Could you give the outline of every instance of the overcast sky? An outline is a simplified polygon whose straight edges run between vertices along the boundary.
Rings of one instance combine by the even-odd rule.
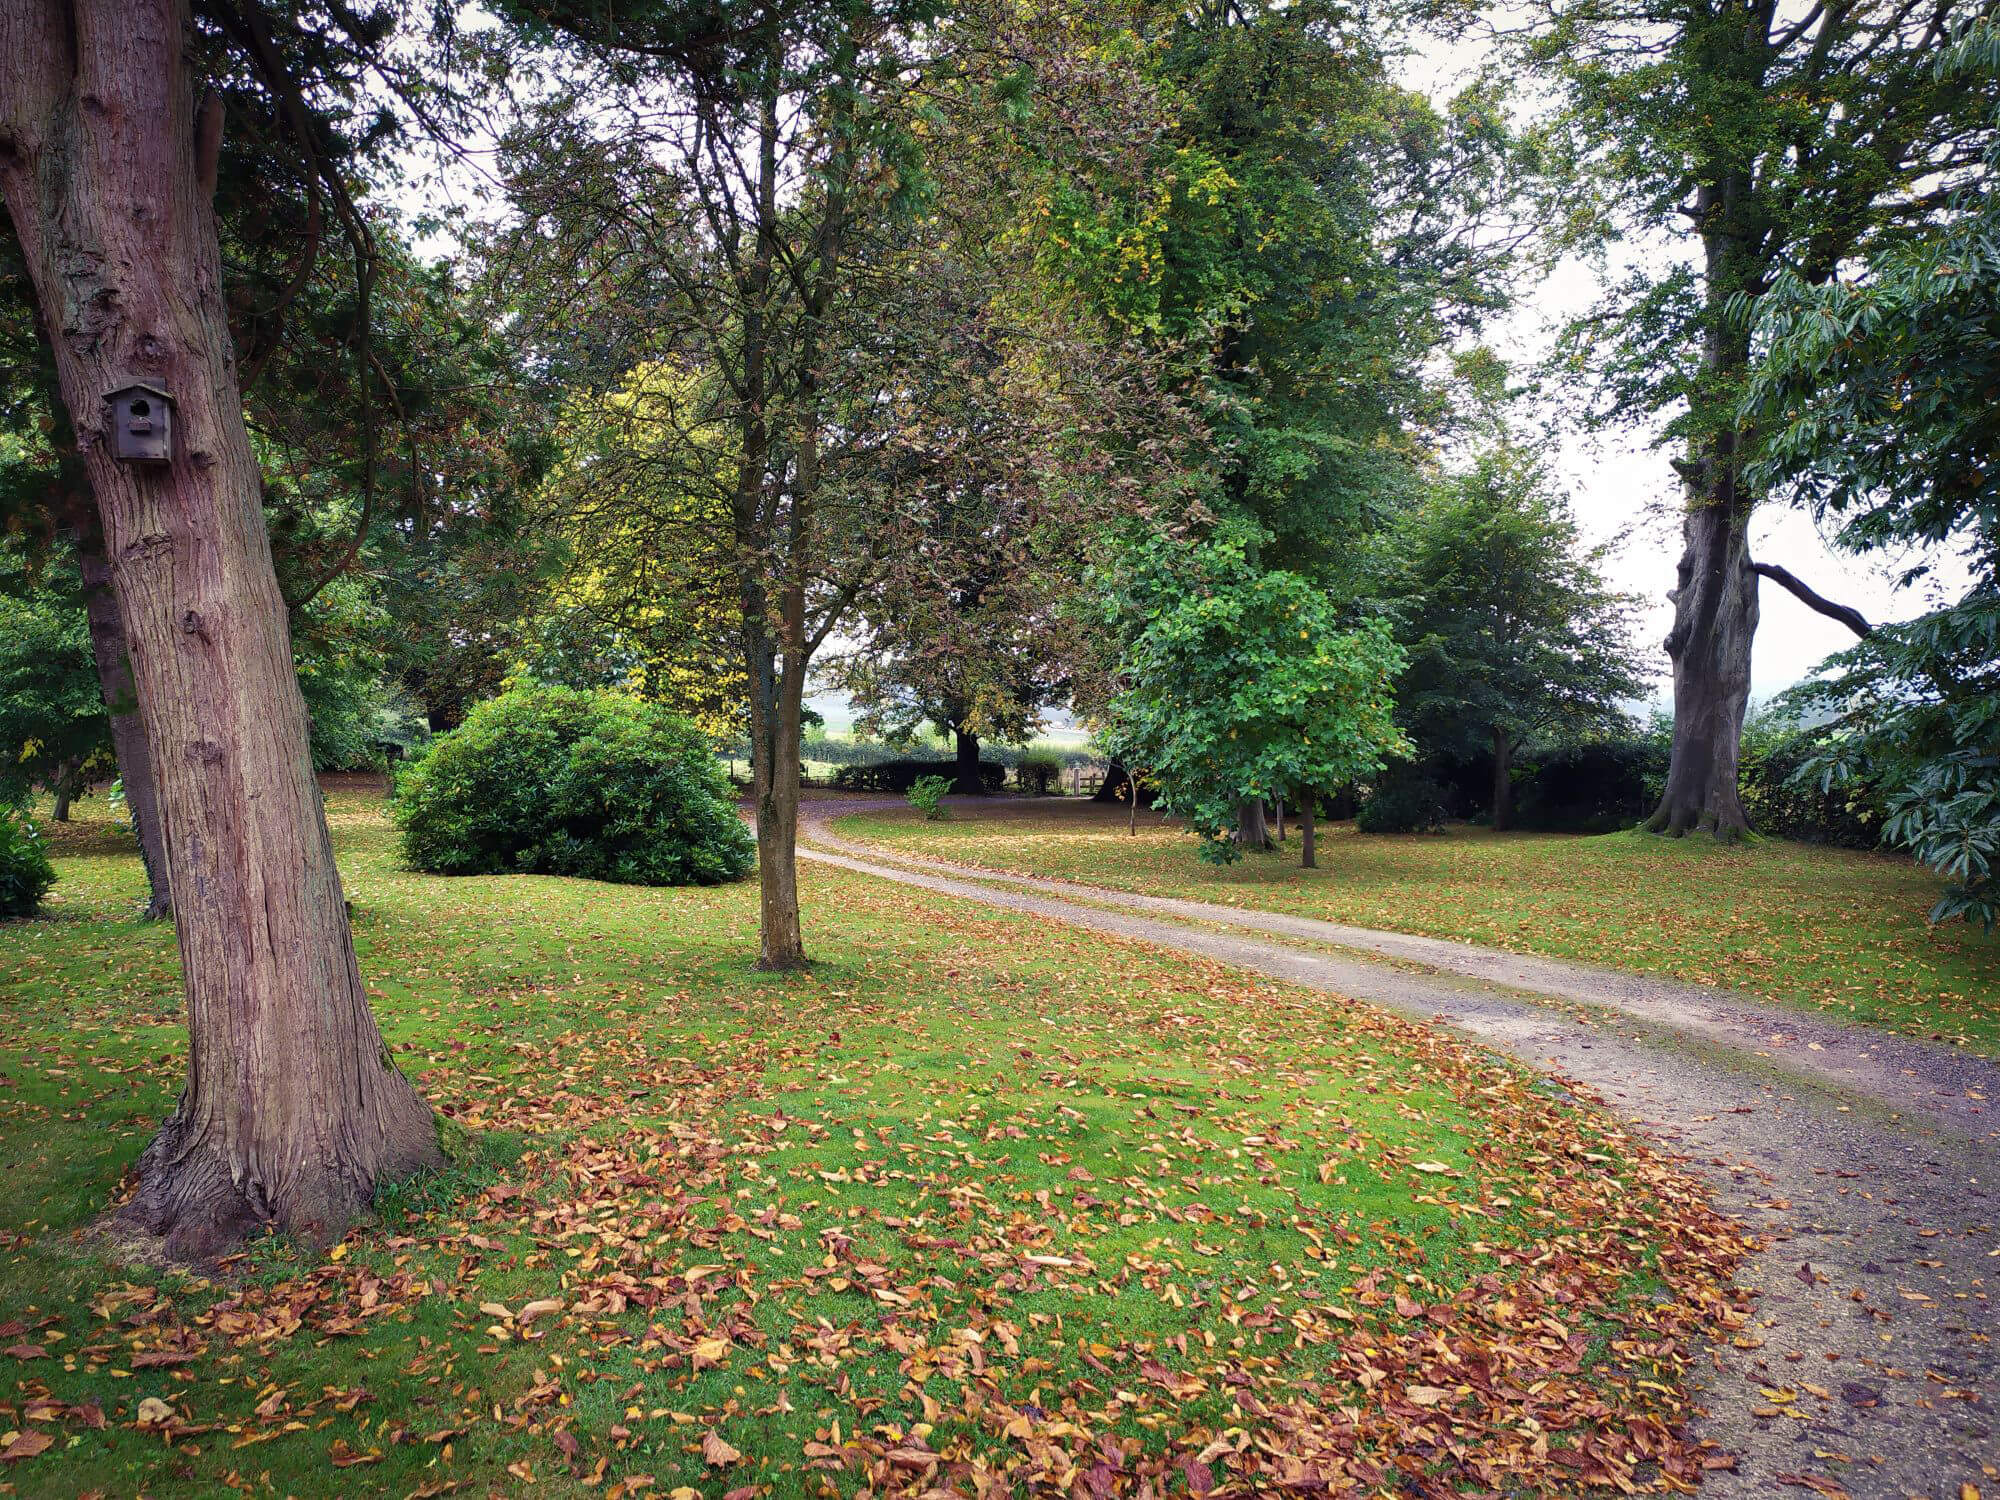
[[[1588,537],[1615,546],[1607,571],[1614,586],[1644,600],[1643,641],[1657,648],[1671,626],[1672,606],[1666,598],[1680,553],[1679,482],[1669,466],[1670,450],[1650,446],[1651,432],[1626,430],[1590,435],[1554,422],[1559,468]],[[1752,517],[1752,557],[1784,566],[1833,602],[1850,605],[1874,622],[1910,618],[1933,606],[1916,589],[1897,590],[1892,578],[1909,560],[1900,557],[1863,559],[1829,549],[1809,515],[1772,503]],[[1753,697],[1762,701],[1809,674],[1824,657],[1854,643],[1847,628],[1807,608],[1781,587],[1766,581],[1760,587],[1761,618],[1753,649]],[[1504,324],[1488,331],[1490,342],[1523,371],[1546,354],[1559,326],[1593,306],[1601,292],[1601,274],[1590,266],[1568,262],[1542,284],[1521,288],[1522,304]],[[1486,44],[1469,40],[1445,46],[1430,42],[1397,60],[1393,69],[1406,85],[1424,90],[1441,103],[1491,58]],[[1688,252],[1686,247],[1658,241],[1620,247],[1620,259],[1660,259]],[[1671,701],[1664,649],[1659,649],[1659,702]]]

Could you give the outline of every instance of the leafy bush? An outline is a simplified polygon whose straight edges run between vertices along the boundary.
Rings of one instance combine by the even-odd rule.
[[[1393,763],[1375,782],[1356,814],[1357,831],[1372,834],[1431,832],[1441,829],[1446,812],[1443,789],[1421,769],[1407,763]]]
[[[39,835],[23,813],[13,809],[0,808],[0,918],[32,916],[56,880],[56,875]]]
[[[952,763],[939,759],[905,759],[867,764],[845,765],[836,770],[832,784],[838,790],[908,794],[920,778],[937,775],[950,767]],[[982,786],[989,793],[1001,791],[1006,773],[1004,765],[983,759],[979,762],[979,775]]]
[[[907,795],[911,807],[922,813],[928,821],[941,821],[947,818],[949,812],[942,800],[953,784],[951,778],[931,775],[919,778],[912,786]]]
[[[1065,768],[1065,758],[1053,750],[1032,749],[1021,752],[1015,763],[1016,780],[1020,789],[1038,795],[1049,795],[1058,783]]]
[[[392,812],[401,832],[404,857],[413,868],[439,874],[543,873],[649,885],[714,884],[741,878],[752,865],[754,846],[736,811],[731,788],[706,739],[688,720],[628,695],[535,685],[477,705],[459,728],[439,737],[398,775]]]
[[[1768,722],[1760,717],[1747,725],[1742,747],[1740,789],[1747,817],[1757,833],[1794,840],[1871,849],[1881,842],[1885,812],[1874,778],[1857,777],[1829,784],[1810,771],[1832,747],[1826,729],[1803,730],[1784,722]]]
[[[1515,764],[1513,827],[1526,831],[1601,833],[1630,827],[1642,820],[1657,800],[1664,781],[1670,749],[1665,740],[1634,736],[1598,740],[1524,752]]]

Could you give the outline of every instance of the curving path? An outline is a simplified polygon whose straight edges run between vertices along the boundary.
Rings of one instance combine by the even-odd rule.
[[[1686,1157],[1723,1206],[1767,1242],[1744,1273],[1761,1291],[1756,1321],[1699,1369],[1704,1431],[1738,1466],[1711,1474],[1705,1494],[2000,1497],[2000,1172],[2000,1066],[1949,1049],[1831,1022],[1714,989],[1419,937],[967,868],[882,850],[833,835],[829,819],[875,805],[805,806],[804,857],[935,892],[1155,944],[1452,1025],[1553,1076],[1553,1086],[1579,1085]]]

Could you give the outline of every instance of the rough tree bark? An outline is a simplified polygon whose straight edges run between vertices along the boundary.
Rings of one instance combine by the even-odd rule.
[[[170,913],[170,884],[155,778],[109,563],[93,530],[78,542],[78,555],[86,596],[86,610],[95,663],[128,812],[131,818],[148,879],[149,893],[143,916],[150,921]]]
[[[1683,551],[1672,598],[1676,615],[1665,645],[1673,665],[1675,713],[1670,766],[1662,799],[1644,827],[1676,838],[1693,829],[1731,842],[1749,831],[1738,785],[1741,732],[1749,698],[1751,649],[1758,618],[1757,580],[1747,550],[1752,496],[1742,476],[1741,431],[1734,413],[1734,392],[1750,357],[1748,324],[1730,305],[1737,295],[1762,289],[1762,270],[1751,247],[1760,234],[1751,175],[1746,169],[1711,169],[1690,210],[1703,242],[1706,318],[1700,359],[1706,396],[1701,405],[1707,430],[1698,432],[1690,458],[1675,463],[1688,492]]]
[[[1245,849],[1262,851],[1271,849],[1272,845],[1267,823],[1266,808],[1261,798],[1247,798],[1239,802],[1236,842]]]
[[[746,664],[750,682],[752,774],[760,890],[760,947],[758,969],[783,972],[805,966],[797,887],[797,829],[802,726],[803,672],[785,671],[782,654],[762,619],[762,596],[746,586],[745,609]]]
[[[188,0],[0,0],[0,184],[53,344],[60,384],[95,497],[157,780],[190,1027],[189,1077],[176,1109],[136,1165],[137,1191],[118,1216],[129,1227],[161,1237],[169,1257],[209,1255],[268,1225],[324,1242],[368,1208],[379,1182],[442,1161],[432,1114],[389,1058],[363,990],[307,747],[305,715],[264,525],[225,314],[212,196],[220,118],[205,110],[199,141],[186,62]],[[138,378],[174,393],[173,461],[148,467],[112,458],[103,396]]]
[[[52,782],[53,795],[52,820],[59,823],[70,822],[72,800],[78,791],[81,778],[81,762],[73,758],[59,765]]]
[[[1693,829],[1731,842],[1748,831],[1738,780],[1742,727],[1749,699],[1751,646],[1759,615],[1757,580],[1748,555],[1748,507],[1726,503],[1701,505],[1689,511],[1684,527],[1685,545],[1673,598],[1677,614],[1666,644],[1674,669],[1674,728],[1669,772],[1661,802],[1644,826],[1651,831],[1678,837]]]
[[[1491,800],[1491,826],[1494,831],[1505,831],[1511,824],[1512,799],[1511,790],[1511,757],[1513,744],[1505,730],[1495,727],[1491,732],[1494,766]]]
[[[955,751],[955,767],[952,791],[960,795],[983,795],[985,788],[980,776],[980,742],[977,735],[960,725],[954,725]]]

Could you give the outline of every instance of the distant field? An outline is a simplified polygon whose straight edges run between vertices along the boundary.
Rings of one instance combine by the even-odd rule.
[[[1924,919],[1939,890],[1936,879],[1903,858],[1768,840],[1727,848],[1704,839],[1666,840],[1634,832],[1591,837],[1493,833],[1462,827],[1434,836],[1364,836],[1345,823],[1323,830],[1320,870],[1300,871],[1296,835],[1282,854],[1254,855],[1232,867],[1203,866],[1189,837],[1142,812],[1136,837],[1127,837],[1124,812],[1101,804],[995,803],[935,824],[898,812],[843,818],[841,832],[892,847],[1012,872],[1078,880],[1131,891],[1221,902],[1566,957],[1730,986],[1780,1002],[1824,1009],[1907,1034],[1945,1039],[1990,1055],[2000,1054],[2000,937],[1958,924],[1931,930]]]

